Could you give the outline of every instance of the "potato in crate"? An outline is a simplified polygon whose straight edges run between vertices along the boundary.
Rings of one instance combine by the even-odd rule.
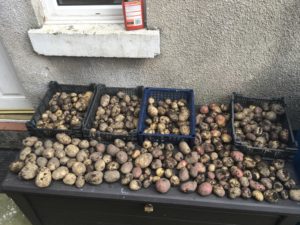
[[[177,143],[183,140],[191,144],[193,144],[195,136],[195,117],[194,94],[193,90],[189,89],[178,89],[156,88],[145,88],[139,122],[138,133],[139,142],[142,143],[145,139],[156,142],[164,142]]]

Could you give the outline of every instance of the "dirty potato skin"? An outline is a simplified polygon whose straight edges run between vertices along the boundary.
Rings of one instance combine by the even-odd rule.
[[[29,163],[27,164],[23,167],[19,173],[19,175],[22,179],[26,180],[30,180],[36,177],[36,176],[38,172],[38,166],[35,164]]]
[[[156,190],[160,193],[166,193],[170,190],[171,184],[169,180],[165,178],[162,178],[158,180],[155,185],[156,186]]]
[[[55,180],[60,180],[64,179],[65,176],[69,173],[69,169],[67,167],[63,166],[62,166],[58,168],[52,172],[52,179]]]
[[[11,163],[10,162],[9,169],[10,171],[14,173],[19,173],[24,166],[25,166],[25,163],[22,161],[20,160],[16,160],[18,161],[15,161]]]
[[[35,179],[35,182],[36,186],[37,186],[41,188],[45,188],[50,186],[52,179],[51,172],[49,168],[45,167],[44,167],[40,169]]]

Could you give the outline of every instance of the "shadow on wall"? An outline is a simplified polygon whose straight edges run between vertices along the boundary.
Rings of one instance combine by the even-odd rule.
[[[300,20],[300,1],[294,1],[293,4],[286,6],[286,10],[282,14],[280,18],[281,25],[281,30],[280,37],[277,38],[276,49],[277,53],[273,54],[272,63],[260,71],[260,76],[257,76],[257,80],[252,80],[246,85],[244,85],[245,89],[242,93],[251,93],[251,96],[260,97],[284,97],[287,104],[290,119],[295,130],[300,128],[300,120],[299,116],[300,112],[300,59],[299,61],[300,53],[300,49],[295,48],[294,41],[296,44],[297,38],[300,38],[300,32],[299,28]],[[256,89],[255,93],[252,92]]]

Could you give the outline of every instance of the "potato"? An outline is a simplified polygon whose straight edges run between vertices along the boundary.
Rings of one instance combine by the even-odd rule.
[[[53,171],[59,167],[60,165],[60,163],[58,159],[56,158],[52,158],[48,161],[47,165],[47,169],[48,168],[52,171]]]
[[[300,189],[293,189],[295,190],[291,190],[289,191],[290,199],[294,201],[300,201]]]
[[[132,180],[131,180],[129,184],[129,189],[133,191],[136,191],[141,189],[142,188],[142,184],[140,180],[134,180],[136,179]]]
[[[189,172],[187,168],[184,167],[180,169],[179,173],[179,177],[180,181],[182,181],[183,182],[188,180],[189,178]]]
[[[186,155],[190,153],[191,151],[190,147],[189,146],[185,141],[181,141],[179,144],[179,149],[182,153]]]
[[[25,164],[30,163],[36,163],[37,156],[33,153],[31,153],[27,155],[25,160]]]
[[[66,155],[69,157],[76,157],[76,156],[79,151],[79,149],[76,145],[70,144],[65,148]]]
[[[22,161],[20,160],[16,160],[18,161],[15,161],[11,163],[10,162],[9,169],[10,171],[14,173],[19,173],[24,166],[25,166],[25,163]]]
[[[92,152],[94,153],[90,154],[89,159],[90,159],[94,162],[98,161],[98,160],[103,158],[103,154],[100,152]]]
[[[102,143],[98,143],[96,146],[96,151],[102,153],[104,153],[106,149],[106,146]]]
[[[44,157],[38,157],[36,162],[39,167],[46,167],[48,162],[48,160]]]
[[[186,182],[182,184],[181,183],[180,190],[185,193],[190,193],[195,191],[197,187],[197,183],[194,181],[189,181],[187,182]]]
[[[239,187],[233,187],[229,189],[229,196],[228,194],[229,198],[234,199],[241,196],[242,191],[241,190]]]
[[[134,167],[132,170],[133,177],[137,179],[141,176],[143,172],[141,168],[139,167]]]
[[[225,195],[226,194],[224,189],[222,185],[221,184],[217,184],[213,186],[213,192],[216,196],[220,197],[224,197]]]
[[[52,172],[52,176],[53,180],[60,180],[64,179],[65,176],[69,173],[69,169],[67,167],[63,166],[62,166],[60,167],[59,167],[55,170]]]
[[[135,160],[135,165],[141,167],[141,168],[145,168],[149,166],[151,163],[153,158],[152,154],[148,153],[144,153],[142,154],[138,157]]]
[[[58,149],[56,150],[55,151],[55,157],[59,159],[60,159],[66,156],[66,151],[65,153],[64,149]]]
[[[116,155],[116,159],[118,163],[122,164],[126,162],[128,160],[128,156],[126,152],[124,151],[119,151]]]
[[[249,185],[250,183],[250,188],[254,190],[265,191],[265,187],[260,183],[252,180],[250,180]]]
[[[24,146],[29,147],[31,147],[35,145],[35,144],[38,140],[38,138],[33,136],[25,138],[22,142]]]
[[[23,161],[26,159],[27,155],[31,153],[32,150],[31,147],[24,147],[26,148],[22,149],[19,155],[19,159]]]
[[[158,110],[155,106],[151,105],[149,105],[147,109],[147,111],[150,117],[152,117],[152,118],[157,116],[158,114]]]
[[[112,144],[109,144],[107,147],[107,154],[108,154],[114,157],[115,155],[116,157],[116,155],[120,150],[118,147]]]
[[[91,146],[90,145],[89,141],[85,140],[81,140],[78,146],[79,146],[80,149],[87,149]]]
[[[46,167],[42,167],[39,171],[35,179],[35,182],[36,186],[37,186],[41,188],[45,188],[49,186],[50,186],[52,179],[51,173],[50,169]]]
[[[89,158],[89,151],[85,149],[86,150],[81,150],[77,153],[76,157],[77,161],[82,162],[83,162]]]
[[[83,175],[86,171],[86,166],[81,162],[74,162],[74,164],[72,166],[72,171],[76,176]]]
[[[103,159],[100,159],[96,161],[94,165],[96,171],[103,171],[105,169],[106,165]]]
[[[106,171],[104,174],[104,180],[108,183],[113,183],[119,180],[120,178],[120,174],[118,170],[112,170],[110,171]]]
[[[169,180],[165,178],[162,178],[158,180],[155,184],[156,190],[160,193],[166,193],[170,190],[171,184]]]
[[[42,156],[48,159],[50,159],[54,157],[55,151],[53,148],[47,148],[43,151]]]
[[[234,161],[238,162],[242,162],[244,158],[244,154],[242,152],[238,151],[232,151],[231,153],[231,157],[232,157]]]
[[[121,173],[126,174],[130,173],[132,171],[133,167],[133,166],[132,162],[127,162],[123,164],[122,165],[120,169]]]
[[[34,150],[34,154],[38,155],[36,156],[41,156],[43,152],[45,149],[44,147],[39,147]]]
[[[203,182],[205,183],[200,184],[198,188],[198,194],[200,194],[202,196],[208,196],[212,193],[212,189],[213,189],[211,184],[207,182]]]
[[[77,178],[76,175],[72,173],[68,173],[63,179],[63,183],[67,185],[70,185],[71,186],[75,184]]]
[[[115,139],[114,141],[114,145],[119,148],[123,148],[127,145],[126,144],[123,140],[119,139]]]
[[[36,176],[38,172],[38,167],[37,165],[32,163],[29,163],[27,164],[23,167],[19,173],[19,175],[22,179],[26,180],[30,180],[36,177]]]
[[[100,105],[103,107],[105,107],[109,105],[110,100],[110,96],[107,94],[103,95],[102,94],[100,101]]]
[[[56,152],[59,151],[59,152],[64,150],[64,145],[58,142],[56,142],[53,144],[53,148]]]
[[[78,146],[81,140],[78,138],[72,138],[71,143],[72,144]]]
[[[49,139],[48,139],[44,141],[44,147],[47,148],[53,148],[53,141]]]
[[[92,171],[94,172],[90,172],[85,175],[85,181],[90,184],[94,185],[98,185],[102,183],[103,179],[103,173],[99,171]]]
[[[57,135],[56,133],[56,138],[61,144],[65,145],[69,145],[72,141],[71,137],[66,134],[62,133],[58,133]]]
[[[64,165],[68,165],[67,164],[70,159],[69,157],[65,156],[66,157],[62,157],[60,160],[60,164],[64,166]]]
[[[76,180],[75,185],[77,188],[81,188],[85,185],[85,181],[84,176],[80,175],[81,176],[78,176]]]

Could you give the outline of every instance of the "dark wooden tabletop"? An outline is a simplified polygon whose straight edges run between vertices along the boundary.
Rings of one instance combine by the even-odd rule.
[[[140,202],[147,203],[174,204],[184,206],[189,206],[213,208],[224,209],[239,210],[264,213],[300,216],[300,202],[297,202],[289,200],[281,200],[277,203],[273,204],[266,202],[258,202],[252,199],[246,200],[240,198],[232,200],[226,197],[224,198],[219,198],[213,195],[206,197],[200,197],[197,193],[185,194],[180,192],[177,188],[173,188],[166,194],[159,194],[154,190],[153,186],[147,189],[143,189],[137,192],[131,191],[126,187],[118,183],[110,184],[104,183],[98,186],[86,185],[81,189],[71,186],[67,186],[60,182],[53,182],[50,187],[43,189],[38,188],[35,186],[33,181],[23,181],[14,174],[9,172],[6,177],[3,183],[3,190],[8,193],[13,192],[33,194],[74,197],[79,198],[86,198],[109,199]],[[292,165],[287,165],[294,177],[294,171]],[[298,179],[296,183],[300,183]]]

